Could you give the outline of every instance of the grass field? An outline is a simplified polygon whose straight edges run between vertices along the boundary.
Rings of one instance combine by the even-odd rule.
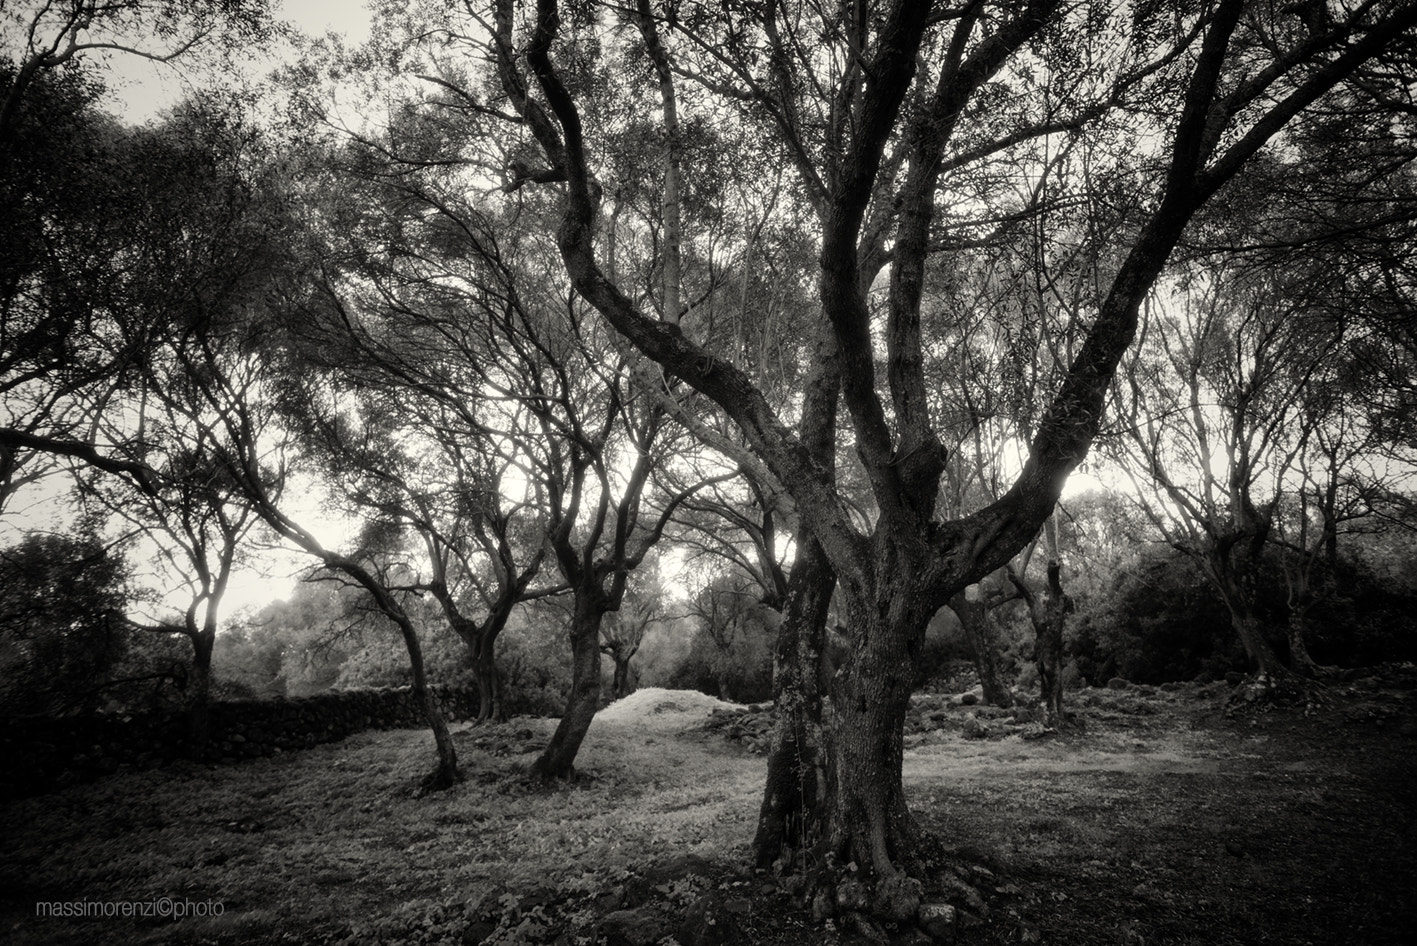
[[[576,783],[543,787],[520,774],[553,722],[523,718],[502,726],[455,731],[468,780],[451,791],[417,799],[412,789],[431,760],[430,737],[419,731],[366,733],[333,745],[232,766],[181,765],[116,777],[0,807],[0,941],[12,943],[593,943],[605,915],[629,906],[667,918],[710,890],[734,897],[738,938],[746,943],[820,943],[841,939],[831,924],[815,924],[775,878],[746,870],[765,762],[702,727],[717,703],[698,693],[646,690],[608,708],[593,725]],[[1337,688],[1319,710],[1228,710],[1223,686],[1170,692],[1092,691],[1070,695],[1080,726],[1067,734],[1032,740],[1001,726],[987,739],[966,739],[959,730],[964,707],[935,730],[910,737],[905,774],[921,825],[987,877],[988,923],[961,933],[961,943],[1408,943],[1417,927],[1417,674],[1403,670]],[[54,904],[79,904],[90,913],[163,900],[220,916],[43,916]]]

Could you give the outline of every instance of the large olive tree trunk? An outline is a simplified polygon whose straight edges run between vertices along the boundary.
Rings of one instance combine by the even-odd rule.
[[[904,726],[913,687],[914,666],[922,650],[927,624],[937,607],[922,579],[925,569],[905,556],[887,555],[875,575],[874,588],[856,588],[843,584],[850,641],[849,657],[831,681],[825,722],[828,738],[827,848],[844,860],[870,868],[877,878],[891,878],[900,871],[915,872],[919,869],[916,832],[907,807],[902,777]]]
[[[797,855],[819,843],[823,834],[820,806],[824,769],[822,725],[822,698],[830,676],[825,653],[825,628],[836,579],[820,547],[810,540],[803,544],[789,581],[786,612],[777,632],[774,656],[774,722],[765,788],[754,843],[757,867],[790,870]]]

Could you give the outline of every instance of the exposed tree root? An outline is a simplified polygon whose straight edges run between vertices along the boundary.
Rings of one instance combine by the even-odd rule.
[[[413,797],[420,798],[432,793],[446,790],[463,781],[465,777],[460,770],[455,767],[450,767],[440,764],[420,780]]]
[[[808,906],[817,923],[834,918],[843,929],[869,942],[891,942],[915,929],[937,939],[950,939],[958,926],[978,926],[985,922],[991,911],[978,883],[981,878],[994,878],[992,870],[958,852],[948,851],[936,838],[917,835],[909,871],[894,864],[887,873],[852,862],[844,863],[834,852],[805,852],[816,859],[805,873],[784,879],[784,886]]]

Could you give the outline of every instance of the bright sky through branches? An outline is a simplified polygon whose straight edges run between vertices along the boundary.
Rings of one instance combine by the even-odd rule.
[[[192,80],[183,61],[164,65],[133,56],[115,55],[107,61],[110,109],[124,120],[134,124],[145,122],[182,99]],[[370,30],[370,11],[365,3],[342,0],[275,0],[276,16],[291,23],[306,34],[318,36],[330,31],[343,34],[350,44],[359,44],[368,39]],[[264,55],[255,50],[247,71],[254,78],[287,62],[293,52],[289,44],[282,43]]]

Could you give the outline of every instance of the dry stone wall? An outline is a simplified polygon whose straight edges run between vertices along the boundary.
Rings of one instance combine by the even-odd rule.
[[[182,713],[100,714],[82,717],[0,720],[0,799],[31,796],[112,773],[124,766],[150,767],[187,757],[186,718]],[[362,730],[419,727],[425,724],[422,713],[409,688],[385,688],[331,692],[297,699],[213,703],[210,707],[210,737],[203,758],[209,762],[231,763],[332,742]],[[454,720],[475,717],[477,706],[476,688],[434,686],[432,690],[445,717]]]

